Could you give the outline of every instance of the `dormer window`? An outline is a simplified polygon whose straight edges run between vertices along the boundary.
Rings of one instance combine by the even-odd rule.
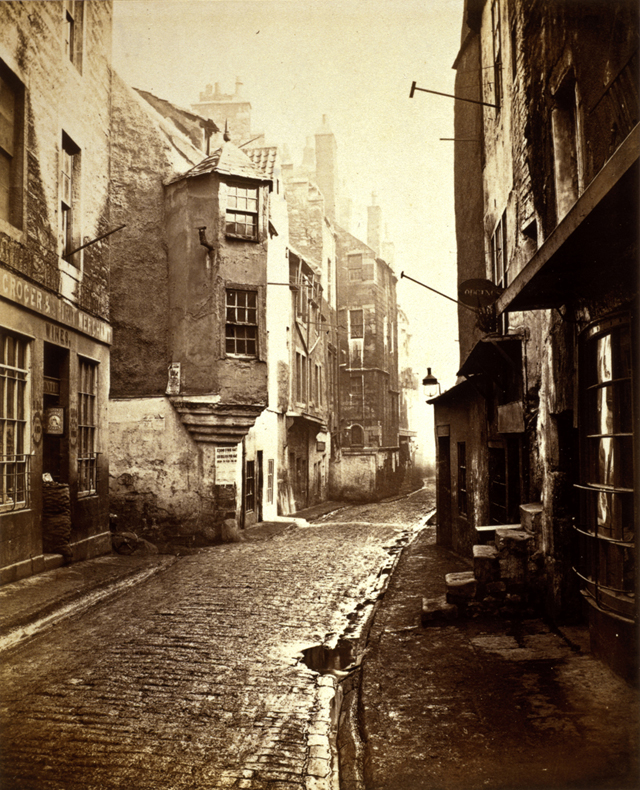
[[[245,187],[237,185],[229,185],[227,198],[226,221],[226,235],[242,239],[257,240],[258,236],[258,187]]]

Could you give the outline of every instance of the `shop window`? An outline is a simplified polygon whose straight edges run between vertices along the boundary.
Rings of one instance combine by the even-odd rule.
[[[257,292],[232,289],[226,289],[226,327],[225,331],[227,355],[250,357],[257,357],[258,330],[257,307]]]
[[[27,390],[29,359],[29,341],[23,337],[0,328],[0,512],[27,508],[29,504],[29,452],[27,430],[28,396]]]
[[[586,331],[582,339],[581,356],[580,482],[577,486],[579,497],[579,520],[576,526],[579,538],[579,556],[576,570],[583,581],[584,591],[603,608],[612,610],[623,616],[633,617],[635,588],[634,544],[635,538],[633,498],[634,490],[632,395],[631,336],[627,317],[616,317],[598,323]]]
[[[79,245],[78,221],[78,213],[80,201],[80,149],[67,134],[63,132],[60,156],[61,235],[62,257],[73,263],[72,251]]]
[[[349,310],[349,316],[350,338],[355,339],[360,339],[364,338],[364,323],[363,310]]]
[[[245,187],[237,185],[228,185],[226,223],[226,235],[249,240],[257,240],[258,236],[258,187]]]
[[[63,21],[65,52],[66,57],[72,62],[81,73],[82,70],[83,32],[84,2],[81,0],[64,0],[64,14]]]
[[[255,461],[247,461],[246,465],[245,488],[245,512],[252,512],[255,508]]]
[[[23,174],[24,88],[22,84],[0,59],[0,219],[5,221],[18,228],[22,228],[23,188]]]
[[[275,464],[274,463],[274,459],[268,459],[267,484],[267,501],[269,504],[273,504],[274,500]]]
[[[79,358],[78,373],[78,494],[88,494],[95,493],[97,486],[97,460],[96,445],[98,364],[92,361]]]

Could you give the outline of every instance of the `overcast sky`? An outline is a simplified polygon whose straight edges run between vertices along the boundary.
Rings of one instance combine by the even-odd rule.
[[[459,48],[463,0],[114,0],[113,66],[129,84],[188,108],[208,84],[219,83],[223,93],[234,93],[236,76],[242,78],[244,95],[252,104],[252,130],[265,132],[268,144],[288,144],[294,163],[299,164],[306,137],[314,134],[326,114],[337,141],[339,177],[345,180],[360,221],[351,231],[366,242],[366,208],[375,190],[383,213],[383,223],[397,251],[394,268],[455,297],[456,287],[453,199],[453,144],[439,139],[453,136],[453,100],[420,92],[409,100],[410,83],[446,93],[453,93],[453,64]],[[446,388],[454,383],[458,362],[456,305],[404,279],[398,283],[398,300],[410,317],[414,339],[414,369],[423,376],[428,365]]]

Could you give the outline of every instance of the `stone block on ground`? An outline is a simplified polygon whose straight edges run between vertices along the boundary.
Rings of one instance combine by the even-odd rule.
[[[476,580],[482,583],[486,583],[498,581],[500,570],[498,562],[498,552],[494,545],[473,545],[473,572]]]
[[[443,595],[437,598],[422,598],[421,623],[424,626],[439,625],[445,622],[458,618],[458,607],[454,604],[448,602],[446,596]]]
[[[446,599],[449,603],[458,604],[473,600],[477,597],[478,583],[472,570],[467,572],[450,573],[445,576],[446,590]]]
[[[522,528],[527,532],[533,534],[539,534],[541,529],[542,512],[543,508],[542,503],[530,503],[528,504],[520,505],[520,512]]]

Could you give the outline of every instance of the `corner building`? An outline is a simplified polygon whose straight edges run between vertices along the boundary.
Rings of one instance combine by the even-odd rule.
[[[111,332],[109,321],[109,232],[113,230],[109,209],[111,56],[111,2],[83,1],[0,3],[0,567],[2,583],[12,581],[62,563],[61,550],[68,560],[78,560],[111,551],[108,512],[107,410]],[[49,476],[64,493],[64,534],[52,537],[50,513],[43,506],[43,475]]]
[[[468,555],[498,527],[522,530],[528,556],[518,580],[525,594],[555,622],[589,621],[592,651],[627,679],[637,673],[636,530],[638,519],[638,357],[637,286],[638,240],[638,10],[636,2],[559,3],[552,0],[466,0],[460,52],[456,61],[455,181],[459,284],[475,279],[491,280],[501,291],[494,304],[476,312],[460,310],[460,367],[458,384],[434,400],[438,459],[438,541]]]

